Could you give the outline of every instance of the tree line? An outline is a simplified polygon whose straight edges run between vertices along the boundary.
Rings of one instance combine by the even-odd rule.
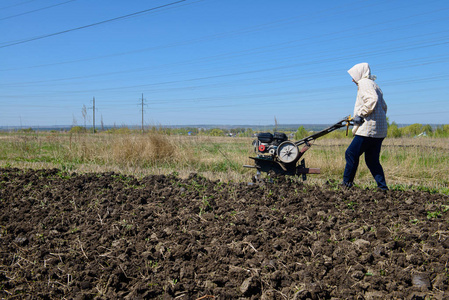
[[[423,125],[423,124],[416,123],[406,126],[399,127],[397,123],[393,122],[388,124],[387,137],[391,138],[410,137],[418,137],[423,136],[439,138],[445,138],[449,137],[449,124],[444,125],[432,126],[428,124]],[[294,135],[295,139],[299,140],[312,134],[313,132],[308,131],[302,126],[300,126]],[[346,138],[346,129],[341,129],[328,134],[322,138]],[[348,136],[352,137],[350,130]]]
[[[176,128],[158,127],[154,126],[148,128],[144,131],[168,135],[217,136],[244,137],[254,137],[260,132],[249,128],[231,128],[227,129],[219,128],[210,128],[186,127]],[[399,126],[396,122],[388,123],[388,130],[387,137],[392,138],[425,136],[439,138],[445,138],[449,137],[449,124],[443,125],[432,126],[428,124],[421,124],[417,123],[406,126]],[[129,134],[142,132],[140,129],[135,129],[125,126],[121,126],[95,131],[110,134]],[[282,131],[290,135],[291,133],[295,140],[299,140],[311,135],[317,131],[309,131],[304,126],[300,126],[296,131]],[[346,138],[346,130],[342,128],[322,137],[323,138]],[[68,132],[74,134],[79,134],[92,132],[92,130],[82,126],[73,126]],[[32,133],[35,131],[31,128],[17,130],[20,132],[27,133]],[[352,137],[350,129],[347,137]]]

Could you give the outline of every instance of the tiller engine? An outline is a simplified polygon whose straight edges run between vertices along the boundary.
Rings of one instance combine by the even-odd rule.
[[[285,133],[275,132],[274,134],[270,133],[262,133],[258,134],[257,139],[253,141],[254,150],[257,156],[249,158],[254,159],[254,165],[245,165],[244,167],[257,169],[257,174],[254,178],[258,181],[261,180],[261,172],[272,173],[283,175],[302,175],[302,179],[306,180],[306,174],[319,174],[321,169],[315,168],[306,168],[304,158],[299,164],[298,162],[302,156],[311,146],[310,142],[318,138],[328,134],[333,131],[346,126],[346,136],[348,133],[349,126],[353,126],[352,119],[350,116],[321,131],[295,142],[290,141]],[[299,148],[302,144],[303,146]]]

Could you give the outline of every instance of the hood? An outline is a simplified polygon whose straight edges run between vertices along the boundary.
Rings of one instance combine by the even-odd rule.
[[[374,78],[371,74],[370,68],[368,63],[360,63],[355,65],[350,69],[347,71],[357,84],[362,78],[367,78],[375,80],[374,79]]]

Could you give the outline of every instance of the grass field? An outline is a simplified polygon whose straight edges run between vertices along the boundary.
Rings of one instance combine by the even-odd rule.
[[[249,157],[254,155],[251,143],[254,138],[240,138],[197,136],[180,136],[164,135],[154,132],[143,134],[74,134],[51,132],[46,133],[0,133],[0,167],[12,167],[37,169],[50,168],[57,168],[63,171],[84,173],[113,171],[141,177],[151,174],[166,174],[175,173],[182,177],[192,173],[198,173],[209,179],[228,181],[250,181],[256,171],[242,167],[253,162]],[[384,142],[381,159],[389,186],[398,189],[407,188],[426,189],[445,193],[449,193],[449,138],[387,138]],[[350,138],[323,138],[315,141],[313,146],[305,154],[306,166],[321,169],[321,174],[309,175],[308,182],[322,184],[328,181],[340,181],[345,165],[344,153],[351,140]],[[359,186],[374,187],[374,182],[362,158],[356,181]]]

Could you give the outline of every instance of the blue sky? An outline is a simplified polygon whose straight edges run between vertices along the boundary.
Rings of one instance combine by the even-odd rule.
[[[0,126],[40,126],[92,124],[94,96],[96,125],[141,125],[141,98],[144,94],[144,125],[228,124],[245,125],[293,124],[331,124],[352,113],[357,89],[346,71],[357,63],[368,61],[388,104],[388,118],[397,123],[448,124],[449,108],[449,3],[445,0],[377,1],[225,0],[143,1],[93,0],[2,0],[0,7]],[[87,107],[87,116],[83,118],[82,107]]]

